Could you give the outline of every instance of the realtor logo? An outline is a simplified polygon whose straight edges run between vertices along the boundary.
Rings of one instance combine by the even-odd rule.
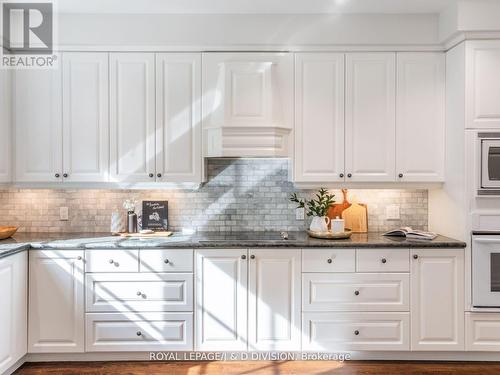
[[[2,44],[2,67],[7,68],[49,68],[53,67],[57,56],[53,56],[54,30],[53,1],[33,2],[21,2],[18,0],[6,0],[2,2],[2,33],[3,37]]]

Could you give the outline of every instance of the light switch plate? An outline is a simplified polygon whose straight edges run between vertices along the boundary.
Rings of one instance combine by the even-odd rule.
[[[296,208],[295,215],[296,213],[296,220],[304,220],[305,218],[305,212],[304,208]]]
[[[393,204],[395,205],[390,205],[386,206],[386,219],[389,220],[399,220],[400,218],[400,207],[401,206]]]
[[[60,221],[68,221],[69,219],[69,211],[68,207],[60,207]]]

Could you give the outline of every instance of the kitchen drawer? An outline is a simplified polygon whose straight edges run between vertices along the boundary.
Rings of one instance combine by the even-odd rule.
[[[402,350],[406,351],[410,349],[409,340],[410,331],[409,327],[410,313],[390,312],[383,313],[373,312],[347,313],[303,313],[303,327],[302,351],[315,351],[328,352],[350,350],[372,350],[381,351]]]
[[[409,272],[410,268],[409,263],[409,249],[360,249],[356,250],[356,268],[357,272]]]
[[[102,352],[155,351],[188,351],[193,350],[193,318],[192,313],[143,313],[139,314],[131,313],[92,313],[86,315],[86,352]]]
[[[173,249],[152,249],[148,250],[140,250],[140,272],[193,272],[193,250],[191,249],[186,250],[182,249],[177,250]]]
[[[477,313],[465,313],[466,331],[466,351],[500,351],[500,313],[488,313],[481,312]]]
[[[409,274],[379,274],[361,273],[339,274],[324,274],[304,273],[302,277],[303,303],[303,311],[409,311]]]
[[[304,249],[302,252],[302,272],[355,272],[355,249]]]
[[[141,273],[109,273],[86,274],[86,312],[151,311],[193,311],[193,274]]]
[[[85,254],[86,268],[86,272],[138,272],[139,268],[139,250],[114,249],[112,250],[99,250],[86,250]]]

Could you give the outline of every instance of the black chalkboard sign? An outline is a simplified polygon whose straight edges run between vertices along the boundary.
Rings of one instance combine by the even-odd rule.
[[[168,230],[168,201],[142,201],[142,229],[147,229],[157,231],[164,231]]]

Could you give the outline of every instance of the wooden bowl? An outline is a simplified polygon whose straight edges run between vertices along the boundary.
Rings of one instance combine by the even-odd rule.
[[[11,236],[15,234],[18,229],[17,227],[7,226],[0,226],[0,240],[6,239],[11,237]]]

